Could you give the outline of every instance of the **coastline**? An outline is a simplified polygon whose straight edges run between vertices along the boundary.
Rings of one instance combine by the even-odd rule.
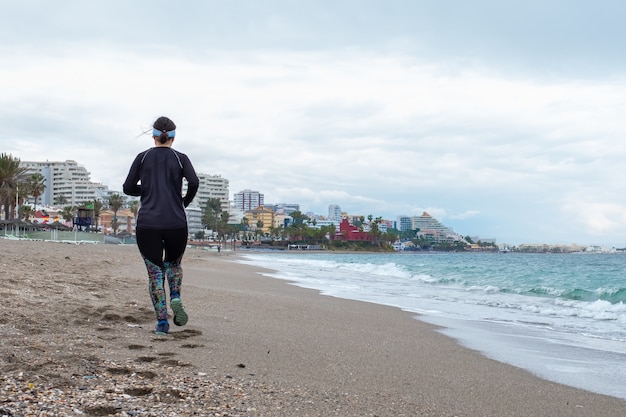
[[[99,409],[85,408],[87,398],[103,404],[99,410],[125,415],[132,408],[150,410],[148,415],[165,415],[169,412],[213,416],[375,416],[620,416],[626,414],[626,401],[546,381],[520,369],[491,360],[439,333],[437,327],[412,318],[416,315],[393,307],[334,298],[277,279],[261,276],[262,269],[237,263],[237,254],[189,250],[184,259],[183,297],[191,321],[164,338],[151,334],[155,323],[145,283],[145,270],[135,247],[99,245],[82,246],[0,240],[3,276],[10,277],[3,294],[14,300],[3,308],[3,318],[0,322],[3,390],[15,381],[14,392],[0,391],[1,397],[44,402],[44,394],[53,389],[70,392],[77,408],[83,395],[83,413],[96,416]],[[110,383],[119,389],[106,393]],[[0,411],[10,405],[1,402]]]

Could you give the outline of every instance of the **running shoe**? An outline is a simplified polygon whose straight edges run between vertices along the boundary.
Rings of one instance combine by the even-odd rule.
[[[170,303],[172,309],[174,313],[173,321],[175,325],[180,326],[184,326],[188,321],[188,316],[184,309],[182,302],[180,298],[173,298]]]

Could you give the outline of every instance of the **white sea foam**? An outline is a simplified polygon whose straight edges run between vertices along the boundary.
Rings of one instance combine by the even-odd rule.
[[[621,391],[610,388],[602,380],[601,371],[621,366],[626,358],[626,305],[622,302],[611,302],[599,299],[603,294],[619,296],[626,291],[619,290],[622,276],[615,276],[615,271],[626,269],[626,256],[610,256],[601,258],[568,256],[516,255],[511,256],[450,254],[427,255],[311,254],[251,254],[243,261],[275,270],[272,276],[292,281],[301,286],[318,290],[324,294],[394,306],[424,315],[423,319],[434,321],[449,327],[451,335],[497,359],[524,367],[547,378],[599,392],[626,398],[626,376],[610,376],[609,381],[622,387]],[[582,380],[571,376],[577,368],[586,377]],[[590,369],[589,358],[594,358],[599,365],[596,370]],[[552,358],[555,346],[559,346],[558,364]],[[476,340],[476,323],[480,323],[480,340]],[[518,349],[520,341],[530,349],[522,352]],[[528,357],[533,350],[536,356]]]

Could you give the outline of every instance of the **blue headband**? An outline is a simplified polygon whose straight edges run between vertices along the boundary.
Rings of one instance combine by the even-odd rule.
[[[163,133],[167,133],[168,138],[174,138],[175,136],[175,130],[167,131],[168,132],[158,130],[153,128],[153,136],[158,137]]]

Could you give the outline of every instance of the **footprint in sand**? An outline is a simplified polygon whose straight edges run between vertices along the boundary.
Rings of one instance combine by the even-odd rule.
[[[136,362],[142,362],[149,363],[154,361],[158,358],[150,356],[149,356],[141,356],[135,359]]]
[[[188,343],[190,344],[184,344],[180,346],[182,348],[191,349],[204,347],[204,345],[200,344]]]
[[[147,346],[140,345],[136,344],[130,344],[132,345],[128,345],[128,349],[131,350],[140,350],[147,349]]]
[[[129,387],[124,389],[124,393],[131,396],[143,396],[152,393],[153,389],[152,387]]]
[[[159,362],[160,363],[163,365],[176,366],[183,367],[187,367],[191,366],[191,364],[174,359],[167,359]]]
[[[133,373],[134,371],[130,369],[126,368],[120,368],[108,367],[106,370],[110,373],[114,375],[129,375]]]
[[[157,341],[161,341],[184,340],[193,337],[197,336],[202,335],[202,332],[198,330],[186,329],[181,331],[172,331],[165,335],[154,335],[152,340]]]
[[[196,336],[202,335],[202,332],[198,330],[189,329],[185,329],[185,330],[178,332],[174,332],[170,333],[174,338],[178,340],[185,339]]]
[[[118,411],[116,407],[103,405],[103,406],[97,405],[99,406],[87,406],[84,411],[87,415],[92,416],[100,416],[113,415],[117,413]]]

